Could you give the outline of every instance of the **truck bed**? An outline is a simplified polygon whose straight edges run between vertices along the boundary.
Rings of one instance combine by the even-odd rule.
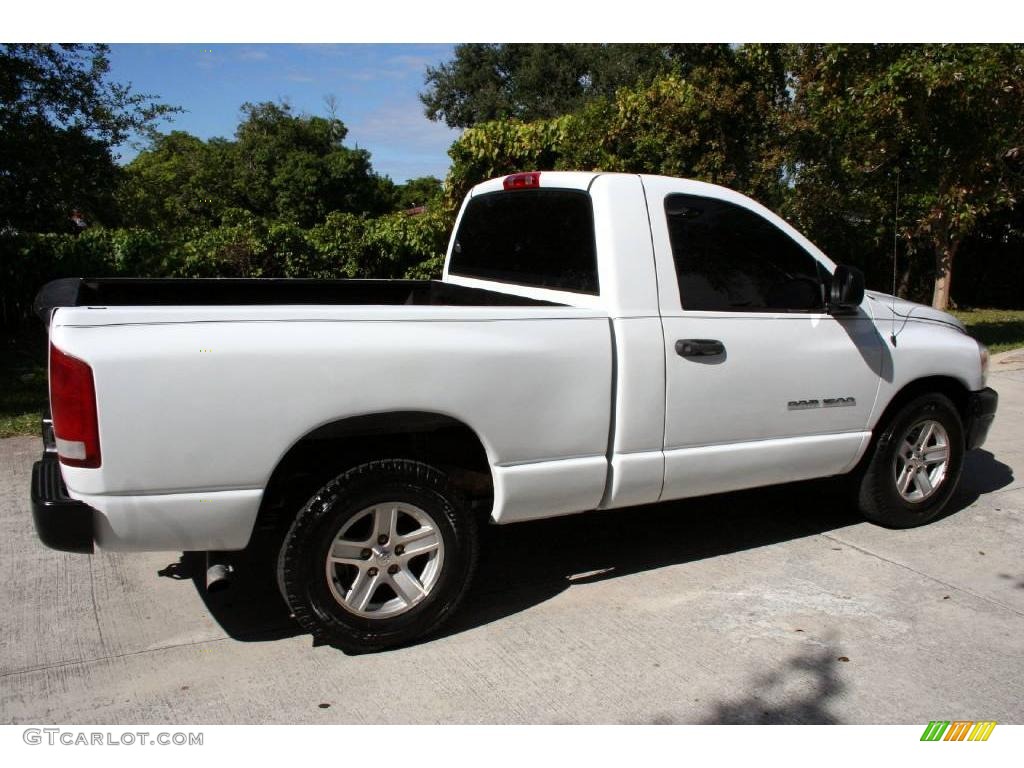
[[[492,517],[500,522],[597,507],[605,487],[612,387],[612,329],[606,312],[431,281],[155,280],[82,279],[47,285],[37,302],[55,348],[89,365],[93,376],[103,462],[99,468],[61,467],[69,496],[99,511],[96,539],[105,549],[237,549],[246,543],[270,477],[286,451],[311,434],[353,418],[392,413],[438,416],[453,420],[478,435],[492,467],[495,491]],[[553,483],[559,487],[557,503],[546,497]]]
[[[334,305],[497,306],[561,306],[554,303],[432,280],[294,279],[226,279],[65,278],[50,282],[39,291],[34,307],[37,315],[47,323],[53,308],[81,306],[174,306]]]

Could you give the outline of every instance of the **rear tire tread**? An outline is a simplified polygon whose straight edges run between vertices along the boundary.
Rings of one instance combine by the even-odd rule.
[[[446,475],[430,465],[406,459],[383,459],[358,465],[337,476],[314,494],[296,516],[283,541],[277,561],[277,577],[279,588],[295,620],[312,635],[315,644],[331,644],[349,652],[372,652],[422,638],[436,631],[457,609],[465,595],[476,567],[478,554],[476,522],[458,491],[450,484]],[[316,609],[310,598],[304,573],[303,553],[315,539],[314,529],[335,506],[372,490],[383,483],[397,483],[431,491],[438,496],[444,513],[457,533],[465,551],[456,563],[461,566],[462,573],[453,574],[459,581],[455,588],[454,597],[441,604],[438,609],[424,621],[409,628],[387,631],[362,630],[353,628]]]

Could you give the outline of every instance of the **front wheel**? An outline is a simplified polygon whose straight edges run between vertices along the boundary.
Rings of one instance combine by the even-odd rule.
[[[441,471],[422,463],[402,459],[369,462],[349,470],[320,489],[300,511],[284,539],[278,559],[278,580],[284,597],[297,621],[320,641],[330,643],[350,652],[374,651],[417,639],[437,629],[454,611],[469,586],[477,555],[477,538],[474,518]]]
[[[926,524],[940,515],[956,489],[961,472],[965,450],[963,425],[957,409],[947,397],[936,392],[916,398],[901,408],[893,417],[874,445],[873,452],[860,480],[858,505],[866,518],[882,525],[895,528],[908,528]]]

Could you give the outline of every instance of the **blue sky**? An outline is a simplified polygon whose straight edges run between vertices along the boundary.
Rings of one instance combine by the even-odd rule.
[[[416,95],[422,90],[425,67],[451,58],[454,46],[434,44],[267,44],[118,44],[111,46],[111,78],[118,83],[131,83],[136,92],[157,94],[163,102],[186,109],[161,128],[183,130],[205,139],[218,136],[231,138],[238,123],[241,103],[286,100],[299,112],[324,115],[327,111],[325,95],[335,96],[337,115],[350,130],[345,144],[370,150],[374,169],[398,182],[424,175],[444,176],[450,162],[446,151],[459,132],[428,120]],[[127,146],[121,148],[122,162],[133,157],[137,150]]]

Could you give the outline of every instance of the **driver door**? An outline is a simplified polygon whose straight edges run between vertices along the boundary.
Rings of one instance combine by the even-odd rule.
[[[798,234],[773,215],[742,196],[717,197],[727,191],[705,185],[658,179],[646,186],[658,267],[666,367],[665,479],[663,500],[838,474],[851,469],[868,437],[867,423],[878,390],[884,344],[863,308],[848,316],[832,316],[825,309],[825,288],[831,279],[828,267],[792,236]]]

